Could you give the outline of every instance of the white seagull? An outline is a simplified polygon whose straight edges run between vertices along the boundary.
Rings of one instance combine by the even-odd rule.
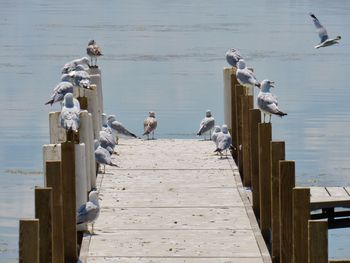
[[[200,124],[199,131],[198,129],[197,135],[200,136],[204,134],[204,140],[206,140],[206,134],[209,133],[209,141],[211,138],[211,133],[215,125],[215,121],[214,116],[213,118],[210,110],[207,110],[206,113],[206,117],[202,119],[202,120]]]
[[[154,133],[157,126],[157,119],[155,117],[155,112],[151,111],[149,113],[149,117],[147,117],[144,121],[144,131],[143,136],[146,135],[147,135],[147,139],[149,140],[149,135],[152,134],[152,139],[154,139]]]
[[[316,27],[320,38],[320,44],[316,45],[315,48],[317,49],[323,47],[334,45],[340,43],[338,42],[341,38],[341,36],[337,36],[334,38],[333,39],[329,38],[328,34],[326,30],[321,24],[320,22],[313,13],[309,13],[310,17],[311,16]]]
[[[77,211],[77,224],[83,224],[92,223],[92,234],[94,234],[93,226],[100,213],[100,207],[98,199],[98,193],[96,190],[92,190],[89,194],[89,200],[87,203],[80,206]]]
[[[222,124],[221,132],[218,133],[217,140],[217,147],[215,151],[213,152],[217,152],[220,153],[220,158],[222,158],[222,152],[225,151],[226,153],[226,158],[227,156],[227,150],[231,148],[232,146],[232,138],[229,132],[228,133],[228,128],[226,124],[224,124],[223,126]]]
[[[81,70],[88,70],[90,65],[89,63],[89,59],[86,57],[81,57],[83,58],[76,59],[66,63],[62,68],[61,73],[64,74],[68,73],[72,71]]]
[[[237,63],[237,67],[236,76],[237,80],[241,85],[246,87],[248,88],[252,88],[255,86],[260,87],[260,83],[258,82],[252,69],[251,68],[247,68],[245,61],[242,59],[240,59]]]
[[[87,47],[87,54],[91,59],[91,67],[93,67],[97,68],[97,57],[101,56],[103,55],[100,48],[95,41],[96,40],[90,40]],[[93,63],[93,58],[95,61],[94,66]]]
[[[64,128],[67,132],[71,130],[77,132],[79,127],[80,121],[79,116],[80,110],[80,106],[77,105],[78,100],[74,100],[73,95],[72,93],[68,93],[64,96],[64,100],[59,118],[60,122],[60,126]]]
[[[233,67],[237,67],[237,63],[240,59],[244,59],[243,58],[238,50],[234,49],[235,48],[230,48],[226,53],[226,60],[230,66],[231,65]]]
[[[277,97],[273,95],[270,91],[270,87],[274,87],[274,82],[266,79],[262,81],[261,85],[261,89],[258,95],[257,99],[257,103],[258,107],[263,114],[264,116],[264,124],[265,122],[265,118],[266,114],[270,116],[269,122],[271,122],[271,115],[273,114],[281,117],[286,115],[288,114],[283,112],[278,108],[278,104]]]
[[[214,128],[214,130],[211,137],[212,140],[215,144],[217,149],[218,144],[217,139],[218,135],[221,131],[221,127],[218,125],[217,124]]]
[[[44,104],[46,105],[50,104],[52,106],[54,103],[63,101],[65,94],[69,93],[73,93],[73,84],[70,82],[66,81],[62,81],[55,87],[51,96],[51,99]]]
[[[108,127],[110,127],[116,134],[121,135],[126,137],[130,137],[137,138],[137,136],[125,128],[124,125],[116,120],[116,116],[114,115],[109,115],[107,119],[107,123]]]

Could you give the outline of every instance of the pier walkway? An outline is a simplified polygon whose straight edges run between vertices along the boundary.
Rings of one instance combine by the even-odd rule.
[[[271,262],[270,258],[247,197],[242,187],[237,168],[231,157],[221,159],[213,153],[214,145],[212,141],[162,139],[146,141],[145,140],[120,140],[120,145],[116,148],[120,156],[114,156],[114,160],[121,168],[107,167],[106,173],[98,176],[97,186],[100,191],[101,214],[94,227],[95,235],[84,237],[80,258],[81,262],[95,263],[102,262],[115,262],[126,263],[143,262],[176,263],[180,262],[203,263],[254,263]]]

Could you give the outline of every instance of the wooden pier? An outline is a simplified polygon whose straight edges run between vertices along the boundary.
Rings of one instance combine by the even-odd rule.
[[[147,141],[139,140],[125,140],[117,147],[120,156],[114,157],[120,168],[107,168],[106,174],[99,176],[97,183],[100,193],[101,214],[94,227],[95,235],[84,237],[80,258],[81,262],[95,263],[100,262],[211,262],[244,263],[271,262],[270,256],[263,240],[252,210],[242,186],[236,165],[231,157],[220,159],[213,151],[215,147],[212,141],[186,140],[160,140]]]

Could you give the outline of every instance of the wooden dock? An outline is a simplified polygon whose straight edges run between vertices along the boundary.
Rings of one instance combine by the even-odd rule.
[[[213,153],[214,145],[212,141],[159,139],[147,141],[143,140],[122,140],[117,150],[121,155],[112,157],[121,168],[107,167],[106,174],[98,176],[97,185],[100,192],[101,214],[94,227],[95,235],[84,237],[80,258],[81,262],[95,263],[100,262],[164,262],[246,263],[271,262],[270,256],[262,237],[251,206],[243,188],[236,164],[231,157],[221,159]]]

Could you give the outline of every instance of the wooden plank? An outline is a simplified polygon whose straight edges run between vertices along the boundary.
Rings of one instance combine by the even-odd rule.
[[[329,193],[331,197],[344,197],[349,199],[350,201],[350,197],[344,187],[326,187],[327,192]]]
[[[279,187],[280,191],[280,252],[280,262],[283,263],[292,261],[293,251],[293,226],[292,222],[293,218],[292,199],[292,192],[295,185],[295,163],[292,161],[279,161],[280,185]]]
[[[236,75],[235,74],[236,69],[232,67],[226,67],[223,69],[224,89],[223,93],[224,95],[224,123],[227,125],[230,132],[232,135],[232,101],[231,103],[232,98],[232,94],[231,77]]]
[[[271,123],[261,123],[258,128],[259,132],[259,174],[260,212],[260,225],[261,231],[266,243],[269,243],[270,238],[271,218],[271,164],[270,143],[272,139],[272,130]]]
[[[186,258],[186,261],[184,261],[184,258],[168,257],[153,258],[139,257],[131,257],[133,258],[127,257],[89,257],[89,263],[103,263],[107,262],[122,263],[141,263],[139,262],[148,263],[184,263],[182,262],[191,263],[219,263],[217,262],[226,263],[263,263],[262,259],[257,257],[247,258],[237,257],[233,258],[223,257],[219,259],[217,258],[201,258],[197,257],[191,258]]]
[[[21,219],[19,222],[19,263],[39,263],[39,219]]]
[[[308,262],[311,263],[328,263],[328,223],[327,221],[323,221],[309,220],[308,223],[308,229],[309,229],[308,233],[308,238],[309,258]]]
[[[245,95],[245,87],[244,87],[240,85],[236,85],[235,90],[236,88],[236,107],[237,121],[236,119],[237,125],[237,131],[236,135],[237,145],[237,163],[240,173],[244,172],[243,171],[243,154],[241,149],[242,147],[242,131],[243,127],[242,114],[242,110],[241,97]]]
[[[329,193],[326,189],[325,187],[311,187],[310,190],[310,194],[311,198],[318,197],[324,197],[328,198],[329,197]]]
[[[293,262],[297,263],[300,262],[308,262],[308,221],[310,217],[310,188],[302,188],[298,187],[293,189]]]
[[[285,143],[282,141],[272,141],[270,145],[271,163],[271,230],[272,240],[271,247],[271,251],[273,262],[280,262],[280,217],[279,219],[280,214],[279,207],[280,209],[279,202],[280,199],[279,194],[279,180],[280,182],[279,173],[279,161],[285,159]]]
[[[44,263],[48,262],[52,262],[52,240],[53,236],[52,231],[52,213],[53,209],[52,196],[52,187],[35,187],[35,217],[40,221],[39,228],[39,262]]]
[[[239,84],[236,78],[236,68],[234,68],[232,69],[231,78],[231,84],[230,82],[231,88],[231,116],[232,136],[234,136],[233,140],[233,146],[234,146],[236,150],[234,150],[234,157],[237,161],[237,152],[238,150],[236,136],[238,128],[237,121],[237,101],[236,97],[237,97],[236,89],[236,85],[238,85]]]
[[[251,187],[251,156],[250,145],[251,141],[250,137],[252,136],[250,134],[251,130],[250,128],[249,111],[252,107],[253,109],[253,96],[249,95],[247,96],[242,96],[242,103],[241,101],[242,107],[242,143],[243,171],[243,185],[247,187]]]
[[[260,218],[260,204],[259,195],[260,197],[259,190],[259,154],[258,135],[259,137],[258,128],[260,122],[261,124],[261,114],[259,109],[251,109],[250,112],[250,117],[251,139],[251,166],[252,188],[252,196],[253,200],[252,204],[254,213],[257,218]]]

